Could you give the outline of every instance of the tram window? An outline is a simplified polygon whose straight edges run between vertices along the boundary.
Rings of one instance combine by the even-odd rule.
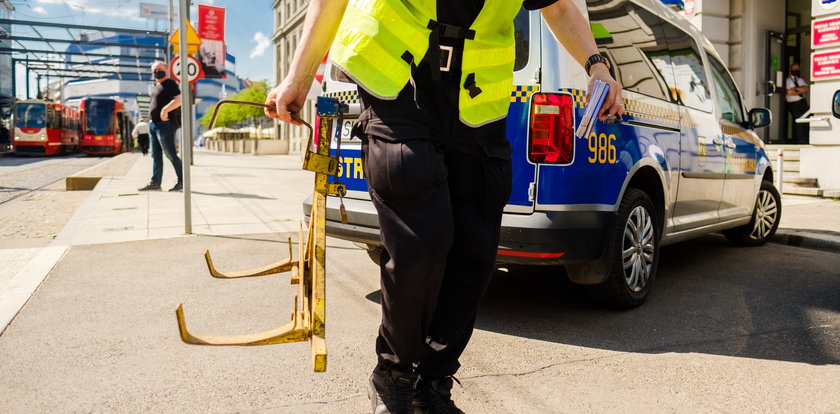
[[[61,120],[60,113],[54,109],[56,108],[48,107],[47,112],[47,128],[54,129],[61,129]]]
[[[669,100],[668,85],[663,76],[671,76],[668,67],[670,63],[667,54],[668,45],[661,28],[664,23],[658,16],[627,1],[613,2],[607,5],[601,0],[587,0],[591,28],[600,52],[611,62],[613,75],[622,85],[624,89],[665,100]],[[665,61],[664,67],[658,67],[652,56],[659,56],[659,62]]]

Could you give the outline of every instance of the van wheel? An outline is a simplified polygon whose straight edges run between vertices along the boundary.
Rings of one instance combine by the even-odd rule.
[[[763,245],[773,237],[778,228],[782,212],[781,197],[778,191],[772,183],[763,179],[761,185],[756,201],[751,221],[746,225],[724,231],[724,235],[733,243],[737,245],[750,247]]]
[[[658,263],[659,253],[660,225],[653,202],[644,191],[634,188],[628,188],[621,203],[616,223],[608,240],[605,251],[608,268],[607,280],[600,284],[585,287],[590,296],[598,302],[611,307],[625,309],[641,305],[647,296],[654,281]]]

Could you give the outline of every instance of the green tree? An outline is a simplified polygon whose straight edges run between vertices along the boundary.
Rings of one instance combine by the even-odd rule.
[[[228,127],[244,123],[250,121],[254,126],[258,126],[259,119],[265,115],[261,107],[246,105],[225,104],[219,111],[214,127]],[[262,104],[266,101],[268,87],[265,81],[253,82],[250,87],[228,97],[227,99],[254,102]],[[208,110],[200,120],[201,124],[208,128],[210,123],[215,106]]]

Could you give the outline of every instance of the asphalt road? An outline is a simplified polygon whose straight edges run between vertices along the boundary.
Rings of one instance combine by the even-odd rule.
[[[497,272],[480,311],[477,329],[466,353],[454,393],[459,405],[468,413],[695,412],[840,412],[840,254],[776,245],[749,249],[732,247],[721,237],[713,236],[664,248],[656,285],[647,303],[635,310],[619,312],[601,309],[587,300],[581,289],[564,281],[558,269],[515,269]],[[242,280],[216,280],[207,275],[202,256],[205,247],[213,252],[216,266],[223,270],[252,267],[283,258],[286,234],[246,237],[192,237],[72,247],[0,338],[0,412],[280,412],[357,413],[370,412],[364,384],[375,360],[372,349],[379,316],[378,270],[362,251],[345,242],[329,239],[327,340],[330,354],[327,373],[312,373],[308,343],[255,347],[198,347],[179,342],[173,309],[183,301],[189,328],[196,333],[221,334],[254,332],[275,327],[287,322],[295,287],[288,284],[288,274]]]
[[[0,157],[0,204],[62,179],[67,176],[104,161],[104,158],[79,154],[52,157],[19,157],[8,155]]]

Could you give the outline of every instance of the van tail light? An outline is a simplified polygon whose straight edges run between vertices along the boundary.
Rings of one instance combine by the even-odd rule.
[[[559,94],[537,93],[532,96],[531,105],[530,133],[528,157],[532,163],[559,164],[570,164],[574,156],[574,136],[573,131],[574,117],[572,96],[567,94]]]

